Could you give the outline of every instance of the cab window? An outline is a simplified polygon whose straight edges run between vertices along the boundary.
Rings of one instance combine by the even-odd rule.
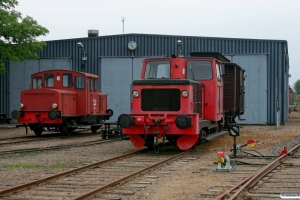
[[[98,79],[94,79],[95,84],[94,87],[95,91],[98,91]]]
[[[149,62],[146,64],[146,68],[144,77],[145,79],[158,78],[170,78],[170,62],[168,61],[157,61],[153,62]]]
[[[221,70],[221,65],[218,63],[216,63],[216,69],[217,75],[217,79],[220,83],[222,81]]]
[[[90,90],[90,86],[91,88],[90,83],[91,79],[89,77],[87,80],[87,90]]]
[[[82,76],[76,76],[75,79],[75,89],[78,90],[83,90],[84,88],[84,77]]]
[[[53,87],[54,85],[54,74],[48,73],[46,73],[44,77],[45,83],[45,87]]]
[[[98,79],[96,79],[90,78],[88,81],[88,90],[95,91],[97,90]]]
[[[33,76],[32,83],[32,88],[36,89],[37,88],[42,88],[42,77],[40,76],[35,76],[34,78]]]
[[[90,90],[93,90],[94,92],[95,88],[95,79],[91,79],[91,86]]]
[[[212,69],[212,65],[210,61],[198,61],[192,60],[194,61],[188,61],[187,64],[187,70],[186,68],[187,74],[187,79],[198,80],[210,80],[213,78]]]
[[[72,74],[70,73],[65,73],[67,74],[63,74],[63,87],[72,87]]]

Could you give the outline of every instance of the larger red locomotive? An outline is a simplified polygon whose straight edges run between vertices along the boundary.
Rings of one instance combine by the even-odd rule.
[[[128,135],[131,141],[137,149],[145,146],[152,147],[158,145],[158,139],[161,138],[165,141],[176,142],[177,146],[182,150],[186,150],[192,147],[201,139],[211,140],[215,137],[228,132],[228,125],[236,123],[234,119],[244,113],[244,70],[239,65],[232,63],[225,57],[219,53],[208,52],[204,53],[191,53],[191,57],[176,57],[147,59],[143,61],[141,80],[135,80],[132,84],[132,97],[131,106],[132,112],[128,114],[121,114],[118,118],[118,123],[122,128],[122,133]]]
[[[96,132],[102,125],[103,121],[108,120],[114,112],[107,107],[107,94],[99,92],[97,88],[98,84],[98,76],[93,74],[86,73],[69,70],[49,70],[36,73],[31,75],[31,89],[21,91],[20,98],[20,110],[13,110],[11,113],[11,117],[27,127],[28,125],[32,131],[33,130],[36,135],[41,135],[44,129],[45,128],[59,130],[60,132],[68,135],[80,125],[90,125],[92,132]]]

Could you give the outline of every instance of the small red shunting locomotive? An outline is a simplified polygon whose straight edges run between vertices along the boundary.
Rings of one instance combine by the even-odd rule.
[[[108,120],[114,112],[107,107],[107,94],[102,93],[97,90],[98,82],[98,77],[97,75],[69,70],[49,70],[36,73],[31,75],[31,88],[26,90],[21,91],[20,98],[20,110],[13,110],[10,116],[21,124],[28,126],[33,130],[36,135],[41,135],[45,127],[46,128],[56,130],[58,130],[62,133],[69,135],[80,125],[90,125],[92,132],[96,132],[102,125],[103,121]]]
[[[190,53],[191,57],[175,57],[147,59],[143,61],[141,80],[135,80],[132,84],[132,95],[131,108],[132,112],[128,114],[121,114],[118,118],[118,123],[122,128],[122,134],[128,135],[131,141],[136,148],[140,148],[146,146],[150,148],[158,146],[158,140],[173,142],[182,150],[186,150],[192,147],[202,139],[209,141],[216,137],[228,132],[228,125],[236,123],[234,119],[244,113],[244,74],[245,70],[235,63],[231,63],[228,59],[219,53],[210,52],[198,53],[200,52]]]

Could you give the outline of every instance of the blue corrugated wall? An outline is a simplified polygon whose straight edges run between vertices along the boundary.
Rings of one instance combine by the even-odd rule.
[[[137,34],[124,34],[119,35],[92,37],[51,41],[46,41],[47,45],[39,54],[40,58],[47,57],[71,57],[73,64],[73,70],[82,71],[90,73],[99,74],[100,57],[138,57],[161,56],[170,56],[177,53],[177,40],[182,40],[182,51],[184,56],[189,56],[189,52],[200,51],[214,51],[226,54],[267,54],[269,57],[268,62],[268,124],[276,124],[276,112],[274,109],[276,106],[274,99],[278,97],[280,112],[280,123],[284,125],[288,114],[288,76],[289,72],[288,55],[288,50],[287,41],[283,40],[265,40],[249,39],[227,38],[198,37],[184,36],[159,35]],[[0,112],[9,113],[6,107],[8,91],[7,75],[0,75],[0,95]],[[127,47],[128,42],[132,40],[137,43],[137,49],[131,52]],[[81,58],[83,55],[83,50],[77,46],[78,41],[82,43],[88,59],[84,62]],[[85,67],[81,67],[83,63]]]

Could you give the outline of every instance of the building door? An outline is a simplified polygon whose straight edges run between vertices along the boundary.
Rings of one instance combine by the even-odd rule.
[[[267,124],[267,111],[268,107],[267,94],[268,90],[267,89],[267,66],[268,58],[266,54],[258,54],[260,55],[254,54],[256,55],[237,55],[225,56],[233,62],[241,66],[246,71],[245,74],[246,79],[245,80],[245,113],[241,117],[243,120],[236,119],[237,123],[242,124]]]
[[[99,76],[101,80],[101,85],[100,87],[102,92],[108,94],[108,108],[113,110],[114,114],[110,119],[109,122],[117,122],[118,116],[122,113],[130,113],[131,93],[131,84],[133,80],[140,79],[142,67],[142,60],[145,58],[134,58],[128,57],[130,58],[101,58],[101,68]]]

